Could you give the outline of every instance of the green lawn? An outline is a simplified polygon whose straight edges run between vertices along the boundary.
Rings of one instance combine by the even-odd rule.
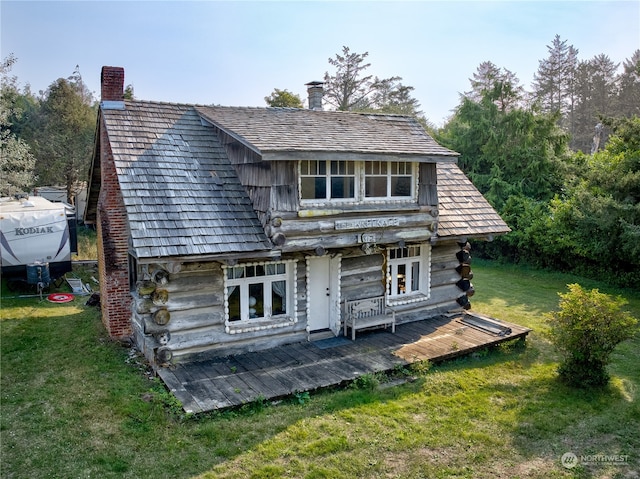
[[[640,294],[611,290],[600,284],[569,276],[475,262],[473,310],[533,328],[525,349],[514,344],[435,367],[414,369],[417,380],[396,387],[348,388],[293,398],[278,404],[254,404],[232,411],[185,418],[157,380],[150,378],[139,357],[126,347],[107,340],[96,309],[84,306],[86,297],[61,305],[25,298],[3,299],[0,312],[1,354],[1,478],[289,478],[526,478],[578,477],[582,478],[639,477],[640,465],[640,336],[619,346],[613,357],[611,386],[601,391],[570,390],[556,381],[557,354],[540,333],[544,328],[543,314],[557,306],[559,292],[572,282],[627,297],[632,314],[640,318]],[[561,465],[561,456],[568,452],[593,459],[569,470]],[[598,463],[596,455],[623,456],[622,464]]]

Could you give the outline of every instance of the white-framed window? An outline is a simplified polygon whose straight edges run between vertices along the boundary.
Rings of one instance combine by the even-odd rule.
[[[404,247],[387,249],[387,298],[390,303],[400,304],[426,300],[430,293],[430,256],[431,246],[427,243],[416,245],[409,245]]]
[[[299,183],[300,191],[300,199],[303,204],[352,203],[381,202],[394,201],[403,202],[416,200],[418,177],[417,163],[408,162],[378,161],[344,161],[330,160],[326,161],[308,160],[301,160],[299,164],[300,179]]]
[[[255,263],[224,267],[225,289],[225,319],[227,324],[238,324],[259,322],[278,318],[288,321],[294,314],[295,282],[294,278],[295,262],[287,261],[283,262]]]
[[[355,163],[348,161],[326,161],[306,160],[300,162],[301,192],[301,198],[304,200],[353,200],[356,196],[356,182]]]
[[[413,164],[408,162],[372,161],[364,163],[364,178],[365,190],[364,194],[365,198],[387,198],[396,199],[405,198],[409,199],[414,197],[414,171]]]

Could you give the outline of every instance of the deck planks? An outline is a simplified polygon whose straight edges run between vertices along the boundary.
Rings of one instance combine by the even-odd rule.
[[[400,365],[407,365],[419,361],[439,361],[468,354],[476,350],[519,338],[524,339],[531,330],[515,324],[492,320],[511,329],[511,334],[502,336],[462,323],[459,316],[449,318],[445,316],[397,325],[395,335],[388,330],[363,331],[359,334],[355,341],[322,350],[311,342],[303,342],[260,351],[226,357],[180,363],[171,368],[158,369],[158,374],[172,393],[180,400],[186,412],[196,413],[238,406],[260,399],[273,400],[294,394],[343,384],[352,381],[365,374],[390,371]]]

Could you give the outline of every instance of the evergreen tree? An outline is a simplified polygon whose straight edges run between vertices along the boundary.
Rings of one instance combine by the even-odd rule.
[[[572,149],[588,153],[600,149],[606,142],[608,130],[605,129],[601,119],[614,115],[617,104],[617,84],[618,78],[616,74],[619,65],[613,63],[607,56],[601,54],[588,61],[583,61],[579,63],[576,73],[576,93],[577,101],[575,109],[575,118],[571,144]]]
[[[28,191],[35,181],[34,171],[35,159],[26,143],[15,135],[12,129],[12,119],[21,118],[20,101],[21,96],[18,91],[16,78],[9,75],[12,66],[17,59],[11,54],[0,63],[0,192],[0,196],[9,196]]]
[[[522,103],[524,96],[524,89],[515,74],[507,69],[503,69],[498,67],[489,60],[480,64],[470,81],[472,88],[470,92],[464,94],[473,101],[480,102],[484,96],[490,95],[500,110],[504,112],[514,108]]]
[[[372,65],[368,63],[364,63],[369,53],[360,54],[353,52],[347,47],[343,46],[342,55],[336,53],[335,58],[328,58],[329,64],[335,67],[336,71],[333,76],[326,72],[324,78],[324,101],[339,110],[344,111],[366,108],[370,105],[369,97],[376,88],[372,75],[363,75],[364,71]]]
[[[39,185],[65,185],[67,192],[68,201],[73,202],[78,183],[87,177],[94,137],[96,116],[95,105],[91,104],[92,99],[77,70],[70,78],[57,80],[50,85],[43,98],[39,121],[39,132],[36,138],[36,170],[39,176]]]
[[[562,184],[561,165],[566,149],[566,136],[557,125],[557,115],[547,115],[528,108],[516,108],[503,112],[495,102],[496,89],[486,92],[479,103],[465,97],[452,118],[439,134],[439,140],[450,148],[461,153],[459,164],[478,188],[499,211],[511,195],[520,195],[537,200],[549,200]]]
[[[376,77],[374,83],[376,84],[376,88],[371,98],[370,108],[374,111],[382,113],[386,113],[403,115],[417,117],[423,117],[423,112],[419,110],[420,106],[419,101],[410,95],[414,88],[410,86],[406,86],[399,82],[400,77],[394,77],[382,80]]]
[[[640,117],[640,50],[636,50],[631,57],[623,62],[623,70],[618,79],[618,98],[616,112],[621,116],[627,117],[636,116]]]
[[[368,53],[360,54],[350,51],[349,47],[343,46],[342,55],[338,54],[328,60],[331,65],[335,67],[335,74],[331,75],[326,71],[324,78],[324,102],[340,111],[370,111],[414,116],[423,121],[425,125],[428,123],[419,110],[419,102],[410,95],[414,88],[401,83],[402,78],[398,76],[383,79],[369,75],[365,75],[365,71],[370,67],[371,63],[365,63]]]
[[[534,75],[533,90],[533,97],[539,104],[543,112],[551,113],[560,112],[564,120],[564,126],[572,135],[574,131],[573,115],[575,99],[575,75],[578,62],[578,50],[571,45],[567,45],[567,40],[561,40],[560,36],[556,35],[551,45],[547,47],[549,54],[548,58],[540,61],[538,70]]]

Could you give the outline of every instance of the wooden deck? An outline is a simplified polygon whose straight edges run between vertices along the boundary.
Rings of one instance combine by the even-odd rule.
[[[524,340],[531,329],[478,315],[463,314],[451,317],[440,317],[398,325],[394,335],[388,330],[377,330],[359,333],[355,342],[342,336],[321,341],[298,343],[246,354],[180,363],[174,367],[158,369],[158,374],[170,390],[181,401],[185,412],[196,413],[237,406],[259,399],[275,399],[301,392],[345,384],[364,374],[389,371],[397,367],[424,360],[439,361],[468,354],[475,350],[520,338]]]

